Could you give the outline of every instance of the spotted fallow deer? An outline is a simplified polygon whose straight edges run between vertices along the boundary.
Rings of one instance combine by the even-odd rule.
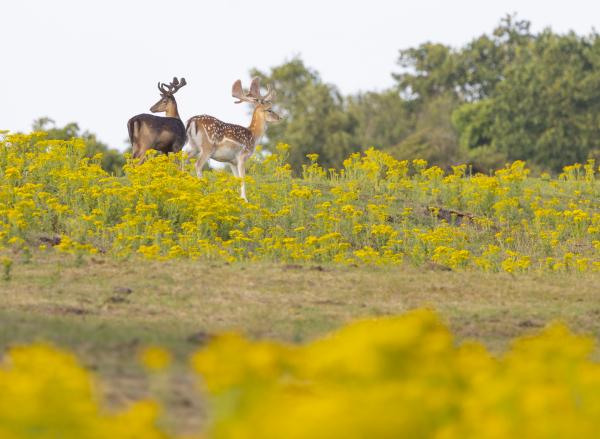
[[[253,78],[250,89],[246,94],[242,88],[241,80],[237,80],[232,86],[232,96],[237,99],[236,103],[248,102],[255,106],[252,119],[249,127],[225,123],[209,115],[194,116],[188,121],[186,130],[192,154],[197,154],[196,171],[198,177],[202,177],[202,169],[209,158],[229,164],[234,175],[241,178],[241,197],[247,201],[244,179],[246,161],[253,153],[257,143],[264,133],[267,123],[280,121],[280,116],[272,110],[272,103],[275,97],[275,92],[269,85],[267,95],[261,96],[259,78]]]
[[[179,116],[176,100],[173,95],[182,87],[186,85],[185,79],[174,78],[170,84],[158,83],[158,88],[162,98],[149,109],[154,113],[166,112],[166,117],[157,116],[150,114],[140,114],[133,117],[128,121],[129,136],[132,146],[133,157],[142,163],[145,159],[146,152],[150,149],[154,149],[166,154],[172,152],[177,152],[181,150],[186,141],[186,132],[185,127]]]

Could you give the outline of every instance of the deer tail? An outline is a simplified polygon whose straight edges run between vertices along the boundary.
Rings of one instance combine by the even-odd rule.
[[[188,137],[189,137],[196,134],[196,130],[195,117],[191,117],[187,122],[186,127],[186,132]]]
[[[129,139],[132,146],[134,145],[134,140],[137,138],[139,129],[139,124],[136,123],[138,119],[134,118],[130,118],[127,125],[128,127]]]

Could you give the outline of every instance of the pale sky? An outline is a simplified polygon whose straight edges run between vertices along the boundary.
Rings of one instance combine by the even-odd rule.
[[[184,121],[196,114],[210,114],[229,122],[248,125],[248,107],[232,103],[231,84],[240,77],[248,85],[248,72],[253,66],[265,70],[299,54],[307,65],[318,70],[325,81],[335,84],[346,94],[369,90],[380,90],[392,85],[391,73],[398,70],[396,63],[398,50],[431,41],[460,46],[482,33],[489,33],[506,13],[517,12],[519,18],[531,20],[535,32],[549,26],[560,32],[574,30],[580,34],[589,33],[600,22],[600,2],[592,0],[508,0],[498,1],[474,0],[348,1],[285,0],[165,1],[3,0],[0,9],[0,129],[28,132],[34,119],[41,116],[52,117],[60,126],[74,120],[114,148],[125,149],[127,136],[126,121],[133,115],[145,112],[159,99],[156,82],[184,76],[189,84],[176,94],[180,115]]]

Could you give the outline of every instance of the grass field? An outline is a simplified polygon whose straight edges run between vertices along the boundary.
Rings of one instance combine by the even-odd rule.
[[[36,252],[30,260],[22,263],[20,255],[11,254],[14,262],[9,280],[0,282],[0,350],[12,345],[42,340],[74,351],[85,365],[100,376],[109,406],[117,407],[151,393],[162,399],[168,414],[163,421],[167,428],[180,432],[195,431],[205,418],[203,405],[193,388],[194,379],[188,367],[188,358],[214,334],[232,330],[241,332],[254,339],[274,339],[300,343],[313,339],[353,319],[398,314],[414,308],[427,307],[437,310],[460,342],[467,339],[480,340],[495,354],[503,351],[513,337],[534,332],[554,320],[562,320],[577,332],[600,336],[600,274],[520,274],[445,271],[441,266],[347,267],[323,265],[235,264],[182,261],[149,261],[138,259],[123,262],[99,256],[79,258],[48,252]],[[140,348],[147,345],[164,346],[174,353],[175,361],[167,383],[157,388],[147,378],[137,359]]]

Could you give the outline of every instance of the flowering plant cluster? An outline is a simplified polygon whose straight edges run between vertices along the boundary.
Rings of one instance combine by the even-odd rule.
[[[153,157],[141,166],[128,161],[124,177],[111,176],[99,167],[101,157],[85,158],[83,141],[45,141],[42,133],[7,135],[0,139],[0,247],[32,248],[40,246],[39,236],[56,236],[56,250],[82,255],[100,252],[120,259],[138,256],[153,259],[189,258],[234,261],[274,261],[355,264],[422,264],[428,261],[461,270],[505,271],[512,273],[531,271],[599,271],[600,267],[600,187],[596,163],[568,166],[557,179],[545,174],[533,179],[523,162],[516,161],[490,175],[471,175],[466,165],[456,166],[449,173],[435,166],[428,167],[424,160],[400,161],[383,152],[372,149],[349,156],[341,170],[322,169],[313,153],[300,178],[294,178],[286,160],[287,146],[282,144],[274,154],[255,154],[246,179],[250,203],[239,199],[239,180],[223,171],[207,172],[200,180],[193,175],[192,166],[181,154]]]

